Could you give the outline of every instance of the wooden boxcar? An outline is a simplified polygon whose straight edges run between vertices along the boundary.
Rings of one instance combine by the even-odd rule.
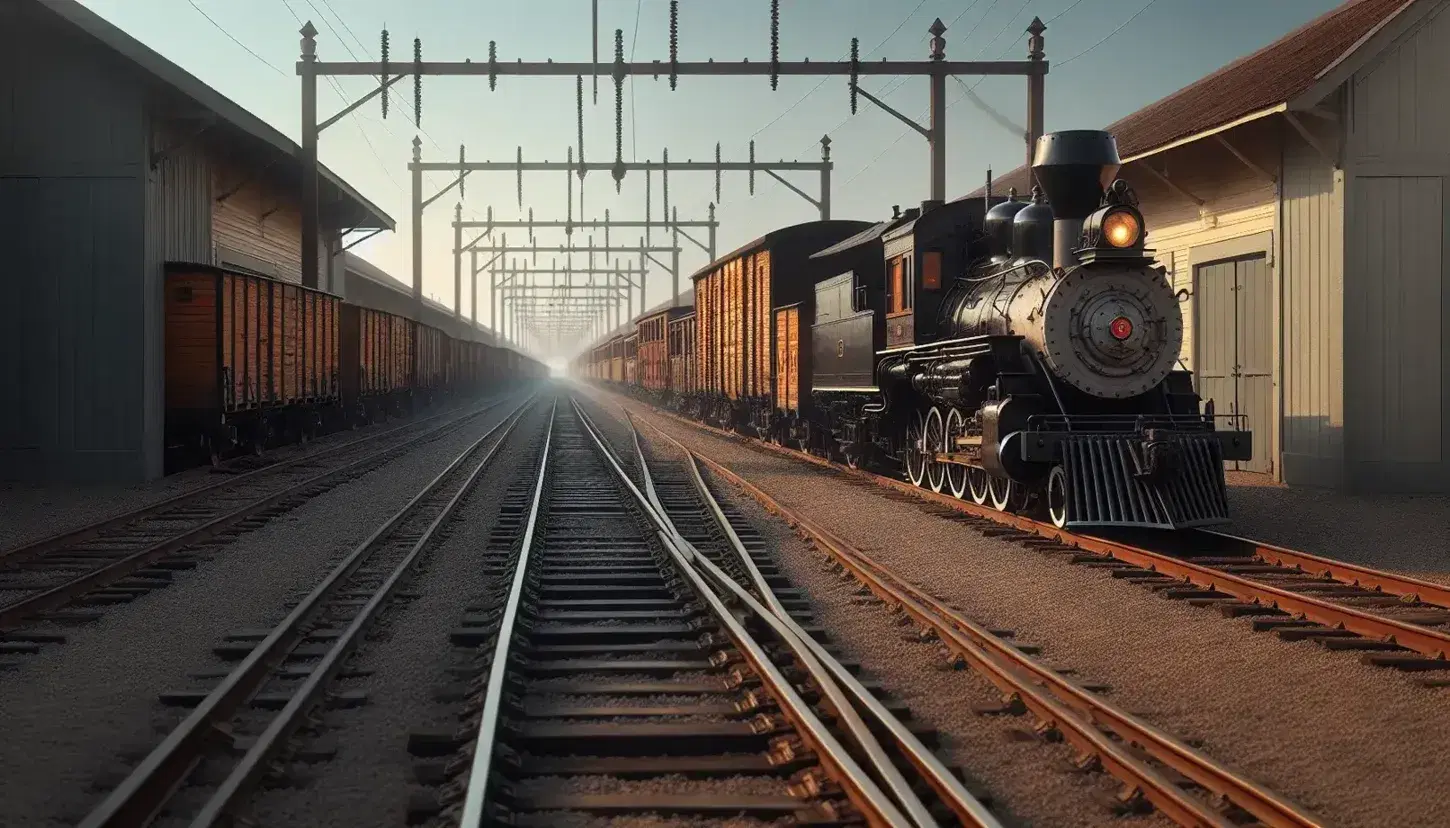
[[[609,373],[608,380],[613,383],[623,383],[625,378],[624,369],[624,336],[613,337],[608,343],[609,355]]]
[[[413,321],[394,314],[343,303],[341,317],[342,396],[349,414],[357,421],[367,421],[391,414],[401,414],[410,406],[415,364],[414,360]]]
[[[699,385],[695,405],[706,420],[727,427],[753,429],[758,435],[774,437],[779,424],[787,421],[775,400],[776,308],[799,303],[801,316],[809,321],[813,311],[815,282],[840,272],[834,259],[810,259],[811,255],[872,227],[868,222],[831,220],[810,222],[773,231],[724,256],[694,274]]]
[[[260,452],[274,436],[285,432],[305,437],[319,429],[325,409],[335,409],[339,401],[339,297],[267,277],[201,264],[167,263],[165,273],[165,425],[168,447],[199,450],[214,457],[238,444]]]
[[[670,307],[641,318],[637,326],[637,385],[655,398],[662,398],[672,393],[671,356],[674,352],[671,346],[672,321],[694,312],[690,307]]]
[[[696,335],[696,315],[692,308],[686,308],[680,316],[669,321],[669,383],[671,391],[677,400],[691,399],[698,390]]]
[[[624,365],[623,382],[628,386],[634,386],[638,383],[637,374],[638,338],[636,334],[628,334],[623,339]]]
[[[436,395],[448,389],[448,375],[447,370],[448,348],[445,343],[450,339],[441,330],[420,322],[411,322],[415,340],[416,366],[414,393],[421,396],[423,402],[427,403]]]

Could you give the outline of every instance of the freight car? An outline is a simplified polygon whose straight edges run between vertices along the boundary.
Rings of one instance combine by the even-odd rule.
[[[450,395],[475,394],[547,375],[543,364],[511,350],[449,336],[437,328],[385,311],[349,303],[332,294],[264,276],[203,264],[167,263],[164,298],[165,352],[165,434],[169,468],[175,469],[198,459],[215,463],[238,448],[260,455],[270,444],[305,440],[319,433],[403,415]]]
[[[304,440],[322,430],[325,419],[335,419],[341,411],[339,297],[261,276],[230,271],[207,265],[173,263],[166,265],[164,298],[166,439],[168,446],[187,446],[215,461],[231,446],[246,445],[258,452],[270,441],[282,435]]]
[[[809,321],[814,308],[814,282],[850,267],[866,254],[853,253],[823,261],[810,259],[811,254],[870,228],[868,222],[832,220],[810,222],[776,230],[746,244],[693,274],[696,310],[697,387],[687,405],[706,421],[720,426],[748,430],[765,437],[777,436],[799,412],[802,399],[796,378],[779,375],[774,369],[783,342],[780,335],[785,329],[787,342],[801,343],[800,312]],[[777,309],[790,305],[798,306],[795,315],[777,319]]]

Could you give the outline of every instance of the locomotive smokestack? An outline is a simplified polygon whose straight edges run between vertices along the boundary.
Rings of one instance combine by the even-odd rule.
[[[1073,250],[1078,246],[1084,219],[1100,206],[1104,191],[1122,167],[1115,140],[1111,134],[1100,130],[1068,130],[1043,135],[1037,143],[1032,170],[1049,202],[1055,218],[1054,224],[1053,267],[1065,268],[1078,262]]]

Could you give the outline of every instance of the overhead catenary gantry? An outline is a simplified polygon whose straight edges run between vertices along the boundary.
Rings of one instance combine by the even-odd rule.
[[[413,162],[409,166],[412,176],[413,209],[413,286],[415,297],[420,297],[423,259],[421,226],[425,207],[456,187],[463,189],[468,175],[475,172],[512,172],[516,175],[519,207],[523,208],[523,172],[528,171],[562,172],[566,174],[568,195],[566,219],[557,225],[570,235],[579,224],[573,221],[574,195],[574,176],[580,181],[580,212],[583,213],[583,182],[588,171],[610,169],[615,172],[617,186],[629,171],[644,171],[646,175],[645,206],[646,220],[639,224],[648,232],[650,228],[675,229],[671,219],[677,212],[670,207],[669,172],[714,172],[716,201],[721,197],[721,175],[726,172],[748,172],[751,195],[755,190],[755,172],[769,175],[817,209],[822,220],[830,219],[830,177],[833,165],[830,159],[830,137],[821,138],[822,157],[820,161],[758,161],[755,157],[755,142],[750,141],[748,161],[723,161],[718,142],[714,162],[670,161],[668,149],[663,150],[661,161],[617,162],[613,165],[584,162],[581,130],[578,161],[569,147],[566,161],[524,161],[522,147],[518,148],[517,159],[512,161],[468,161],[461,145],[458,161],[427,162],[421,161],[421,140],[415,137]],[[780,174],[791,171],[815,171],[820,177],[818,197],[813,197]],[[425,172],[454,172],[456,176],[437,193],[426,199],[422,197],[422,179]],[[653,187],[648,176],[654,172],[661,173],[664,221],[652,221],[651,198]],[[673,296],[679,297],[679,267],[678,262],[666,268],[673,274]],[[460,265],[455,261],[455,295],[461,296]],[[499,226],[491,221],[481,226]],[[710,208],[713,223],[713,201]],[[530,222],[529,227],[541,226]]]
[[[712,262],[715,258],[718,223],[712,203],[706,220],[681,220],[676,207],[671,210],[673,214],[664,219],[614,220],[607,209],[603,220],[585,220],[543,221],[534,219],[530,209],[528,220],[493,220],[491,207],[484,221],[462,221],[461,210],[456,212],[454,224],[455,252],[455,277],[457,282],[463,252],[469,252],[474,258],[477,272],[476,251],[494,248],[479,248],[479,244],[492,236],[493,231],[502,228],[520,228],[529,230],[529,246],[514,247],[507,244],[507,234],[501,234],[502,244],[507,250],[496,253],[487,265],[508,252],[530,253],[535,261],[539,252],[562,252],[535,246],[534,229],[561,228],[571,235],[574,228],[603,230],[604,248],[641,256],[641,268],[646,260],[653,262],[672,275],[673,299],[679,300],[681,237],[698,247]],[[638,248],[619,248],[611,241],[611,230],[643,229],[645,234]],[[649,233],[652,228],[670,230],[673,235],[673,244],[662,249],[649,245]],[[588,253],[592,267],[593,254],[601,249],[593,247],[593,236],[589,235],[586,247],[568,247],[567,252]],[[641,312],[647,304],[645,272],[639,283]],[[706,241],[695,238],[688,230],[706,228]],[[464,230],[481,229],[469,242],[463,242]],[[654,255],[659,252],[670,252],[668,264]]]
[[[1009,75],[1026,77],[1027,109],[1026,153],[1030,165],[1032,148],[1043,130],[1044,80],[1049,67],[1045,57],[1044,24],[1035,17],[1028,26],[1027,57],[1022,61],[946,61],[945,25],[937,18],[928,30],[932,33],[927,61],[860,61],[858,39],[852,38],[849,61],[782,61],[779,57],[778,0],[771,2],[771,58],[768,62],[678,61],[678,0],[670,0],[671,41],[668,61],[625,62],[622,29],[615,29],[613,63],[579,62],[529,61],[499,62],[496,41],[490,41],[488,61],[423,62],[421,39],[415,37],[412,63],[394,63],[389,59],[387,30],[383,31],[381,61],[323,62],[317,59],[316,28],[309,22],[302,27],[301,58],[295,68],[301,80],[302,134],[300,152],[303,174],[303,239],[317,239],[319,224],[317,145],[319,132],[376,96],[381,98],[383,117],[387,115],[388,89],[409,75],[414,78],[414,120],[421,125],[421,89],[423,76],[487,76],[493,90],[500,75],[576,77],[576,88],[582,89],[582,76],[610,75],[615,85],[616,144],[611,173],[617,183],[623,180],[626,169],[623,157],[623,84],[625,77],[668,77],[673,90],[680,75],[739,76],[769,76],[773,90],[780,76],[847,76],[852,113],[856,112],[860,75],[919,76],[929,78],[929,121],[925,127],[887,107],[888,113],[910,124],[928,140],[930,199],[945,201],[946,137],[946,78],[957,75]],[[321,123],[317,115],[317,80],[326,76],[370,76],[378,79],[378,87]],[[314,243],[302,245],[302,276],[305,286],[318,285],[319,249]],[[415,274],[415,296],[421,297],[420,284]],[[884,107],[878,99],[866,92],[867,100]]]

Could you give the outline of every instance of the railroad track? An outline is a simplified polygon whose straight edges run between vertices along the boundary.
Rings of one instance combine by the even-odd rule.
[[[174,571],[192,569],[198,564],[197,553],[212,545],[221,545],[316,496],[371,471],[406,452],[454,432],[510,400],[491,402],[440,423],[433,417],[247,472],[45,539],[0,552],[0,652],[19,654],[39,652],[43,644],[64,642],[64,636],[50,631],[21,629],[25,625],[43,621],[73,623],[97,620],[106,605],[127,603],[155,589],[168,587]]]
[[[1299,806],[1241,776],[1187,744],[1120,709],[920,589],[818,523],[796,513],[718,462],[692,451],[664,432],[654,430],[686,456],[695,487],[705,502],[714,502],[697,462],[728,483],[743,489],[767,509],[781,516],[829,556],[837,570],[848,574],[897,615],[929,632],[963,663],[991,681],[1003,694],[1003,713],[1034,716],[1036,731],[1056,733],[1077,749],[1079,767],[1104,770],[1123,782],[1120,804],[1128,808],[1150,805],[1179,824],[1187,826],[1221,826],[1255,824],[1270,826],[1320,826],[1322,822]]]
[[[347,706],[349,697],[341,685],[352,677],[346,664],[387,608],[400,597],[400,590],[422,559],[443,540],[449,523],[535,399],[530,397],[504,420],[468,446],[402,508],[348,554],[273,628],[235,634],[215,650],[220,657],[238,662],[234,668],[199,674],[198,679],[216,679],[209,689],[171,691],[160,699],[166,705],[192,710],[80,824],[81,828],[130,828],[149,824],[164,812],[170,824],[183,819],[194,828],[227,823],[272,770],[273,764],[291,746],[289,741],[323,705]]]
[[[756,565],[736,550],[701,551],[673,523],[692,512],[679,496],[679,479],[656,481],[642,454],[627,462],[616,455],[580,408],[560,405],[531,484],[505,505],[514,518],[493,537],[490,554],[507,561],[490,613],[473,613],[451,637],[479,649],[459,732],[431,740],[431,754],[445,741],[458,751],[441,774],[435,823],[474,827],[502,819],[513,825],[565,826],[579,819],[681,818],[703,825],[741,819],[878,826],[997,825],[996,819],[923,744],[924,739],[874,696],[795,618]]]
[[[1362,663],[1406,671],[1435,673],[1419,682],[1430,688],[1450,685],[1450,588],[1402,575],[1341,562],[1230,535],[1198,530],[1176,533],[1129,533],[1097,535],[1067,531],[1023,515],[1006,513],[871,472],[851,468],[804,452],[753,440],[651,407],[657,414],[760,450],[825,467],[853,486],[887,488],[892,499],[919,502],[930,512],[968,523],[988,535],[1022,543],[1042,553],[1062,556],[1071,563],[1110,569],[1114,576],[1197,606],[1212,607],[1231,617],[1252,617],[1253,629],[1273,633],[1287,641],[1311,640],[1332,650],[1360,652]]]

